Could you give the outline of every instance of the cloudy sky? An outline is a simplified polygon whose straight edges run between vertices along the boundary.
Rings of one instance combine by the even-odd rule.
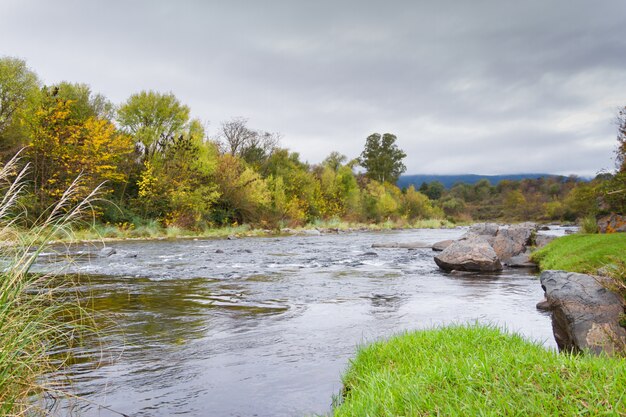
[[[602,169],[612,169],[616,135],[615,117],[618,107],[626,105],[626,0],[513,0],[301,1],[180,1],[0,0],[0,55],[21,56],[47,84],[65,80],[87,83],[116,103],[122,103],[130,94],[145,89],[172,92],[216,133],[221,121],[237,116],[249,117],[249,127],[283,133],[283,144],[313,164],[320,161],[334,149],[354,158],[361,152],[367,134],[388,131],[398,136],[398,144],[407,154],[407,173],[476,173],[487,174],[533,172],[591,175]]]

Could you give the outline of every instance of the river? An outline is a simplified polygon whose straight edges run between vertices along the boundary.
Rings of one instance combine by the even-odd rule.
[[[66,371],[73,381],[73,391],[87,401],[78,400],[70,406],[82,416],[154,416],[299,416],[330,413],[332,398],[341,389],[341,376],[359,345],[404,331],[454,323],[477,322],[498,324],[556,350],[549,316],[536,310],[535,305],[544,296],[536,275],[525,270],[506,270],[500,274],[462,275],[444,273],[435,266],[431,249],[372,249],[373,243],[422,241],[428,243],[461,236],[464,230],[420,230],[293,237],[247,238],[232,240],[186,240],[110,242],[116,253],[110,256],[80,256],[68,265],[65,260],[48,255],[39,267],[48,270],[60,269],[81,275],[79,293],[92,298],[97,320],[110,325],[93,341],[76,353],[79,360]]]

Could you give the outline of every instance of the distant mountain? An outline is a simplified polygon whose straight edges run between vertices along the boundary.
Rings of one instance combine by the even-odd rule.
[[[433,181],[440,181],[446,188],[450,188],[455,184],[461,182],[468,184],[474,184],[483,179],[489,180],[492,185],[495,185],[502,180],[510,180],[517,181],[525,179],[535,179],[545,177],[552,177],[567,178],[558,175],[535,173],[530,173],[526,174],[492,175],[460,174],[461,175],[424,175],[420,174],[416,175],[405,175],[400,177],[397,184],[400,188],[407,187],[413,185],[417,190],[424,182],[429,183]]]

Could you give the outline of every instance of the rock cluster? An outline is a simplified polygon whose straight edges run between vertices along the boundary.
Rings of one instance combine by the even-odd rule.
[[[503,265],[516,266],[531,266],[528,256],[527,247],[531,244],[537,228],[536,223],[524,223],[515,225],[503,226],[493,223],[479,223],[471,226],[466,234],[458,240],[453,242],[437,242],[433,247],[443,247],[443,251],[434,258],[438,266],[447,271],[455,270],[492,272],[501,270]]]
[[[601,233],[607,233],[626,232],[626,216],[619,215],[615,213],[601,217],[597,220],[598,228]]]
[[[606,289],[607,283],[605,278],[570,272],[549,270],[542,272],[540,279],[547,299],[539,303],[538,308],[548,309],[552,311],[552,319],[553,331],[559,349],[571,351],[586,350],[599,354],[603,352],[608,354],[623,353],[626,348],[626,330],[619,325],[620,318],[624,312],[624,301],[622,297]]]

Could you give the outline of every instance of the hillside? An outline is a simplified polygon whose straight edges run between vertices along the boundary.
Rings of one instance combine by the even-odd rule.
[[[494,185],[503,180],[512,180],[517,181],[525,179],[535,179],[543,177],[559,177],[558,175],[535,173],[530,173],[526,174],[487,175],[468,174],[448,175],[428,175],[424,174],[410,175],[405,175],[400,177],[397,184],[400,188],[408,187],[413,184],[417,190],[424,182],[429,183],[433,181],[439,181],[447,188],[452,187],[455,183],[461,182],[469,184],[473,184],[483,179],[489,180],[492,185]]]

